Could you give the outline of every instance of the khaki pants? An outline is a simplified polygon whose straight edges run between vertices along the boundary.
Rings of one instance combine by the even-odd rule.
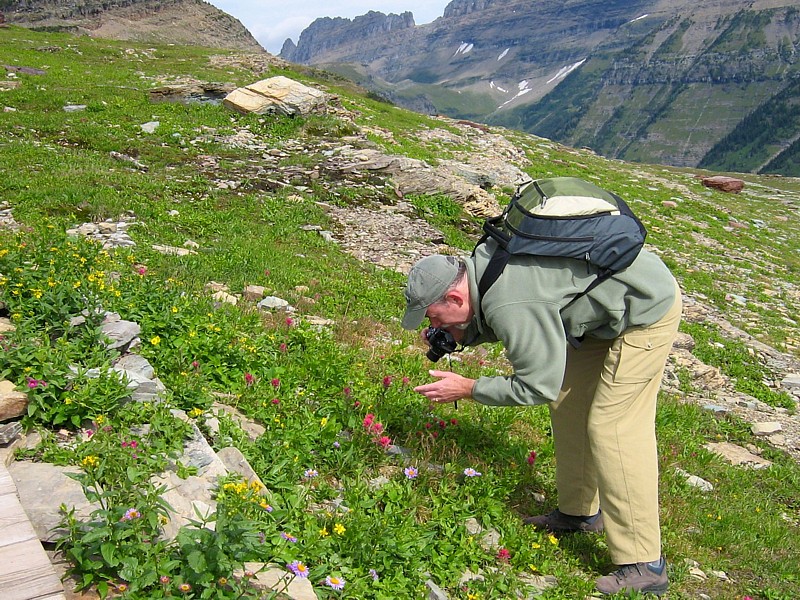
[[[579,349],[569,348],[564,381],[559,399],[550,405],[556,460],[556,480],[560,511],[569,515],[593,515],[602,507],[610,557],[618,565],[657,560],[661,553],[658,495],[658,462],[655,429],[656,400],[666,362],[679,325],[681,313],[681,295],[678,289],[674,305],[662,319],[651,326],[631,328],[614,340],[586,339]]]

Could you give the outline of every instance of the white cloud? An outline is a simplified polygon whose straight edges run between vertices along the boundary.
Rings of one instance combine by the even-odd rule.
[[[278,54],[285,40],[290,37],[296,44],[302,30],[317,18],[326,17],[341,17],[350,19],[365,14],[371,10],[380,12],[398,14],[408,11],[412,12],[417,25],[428,23],[441,16],[449,0],[383,0],[379,2],[372,0],[339,0],[335,3],[328,0],[298,0],[294,2],[281,0],[210,0],[209,3],[238,19],[254,36],[265,49],[274,54]]]

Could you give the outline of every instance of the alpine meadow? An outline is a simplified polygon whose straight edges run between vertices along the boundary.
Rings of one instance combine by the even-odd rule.
[[[670,569],[669,599],[790,600],[800,597],[800,425],[796,414],[800,384],[800,181],[792,178],[626,163],[515,130],[407,111],[331,72],[291,64],[267,55],[173,44],[127,42],[10,27],[0,29],[0,312],[0,391],[23,404],[1,424],[21,429],[1,452],[31,516],[21,481],[34,472],[45,486],[35,513],[51,515],[47,526],[33,524],[53,562],[65,571],[64,587],[93,597],[154,598],[567,599],[593,597],[594,579],[612,570],[603,534],[549,535],[523,525],[521,518],[556,506],[553,449],[547,407],[491,408],[471,402],[432,406],[412,388],[430,380],[426,347],[417,334],[400,329],[406,268],[423,254],[470,252],[486,215],[507,202],[515,189],[506,169],[533,177],[576,176],[621,195],[648,228],[647,244],[674,272],[684,294],[684,319],[662,385],[657,419],[663,545]],[[219,101],[228,91],[279,75],[325,93],[324,110],[294,115],[238,113]],[[473,377],[510,372],[501,347],[491,345],[455,353],[436,365]],[[70,506],[56,495],[61,480],[78,484],[81,500]],[[705,185],[718,174],[745,182],[738,194]],[[408,172],[429,176],[429,190],[408,183]],[[454,193],[459,181],[472,193]]]

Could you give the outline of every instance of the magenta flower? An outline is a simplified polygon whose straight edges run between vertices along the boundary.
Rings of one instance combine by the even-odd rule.
[[[191,364],[192,368],[196,370],[199,368],[199,363],[197,360],[193,360]]]
[[[281,343],[279,347],[279,351],[282,353],[286,353],[288,351],[288,347],[286,343]]]
[[[345,386],[343,389],[343,394],[344,396],[349,398],[352,394],[352,390],[349,386]]]
[[[287,317],[285,322],[288,327],[292,327],[295,323],[293,319],[291,317]]]
[[[248,372],[244,374],[245,383],[248,387],[253,385],[255,378],[251,373]]]
[[[527,458],[527,463],[532,466],[535,462],[537,455],[537,454],[533,449],[529,454]]]
[[[303,563],[299,561],[293,561],[287,565],[289,570],[297,577],[306,578],[308,577],[308,570],[307,566]]]
[[[503,562],[508,562],[510,558],[510,553],[508,549],[504,548],[500,548],[498,552],[496,557],[498,561]]]
[[[391,386],[392,382],[392,377],[387,375],[383,379],[383,387],[388,389]]]
[[[271,384],[274,388],[278,388],[280,385],[280,379],[276,378],[274,378],[271,380]]]
[[[390,437],[386,436],[382,436],[382,437],[376,439],[376,443],[385,449],[389,447],[390,446],[392,442]]]
[[[410,382],[410,378],[406,376],[405,375],[402,379],[402,384],[404,385],[408,385]]]
[[[346,583],[344,579],[338,577],[332,576],[327,576],[325,580],[325,584],[331,588],[335,590],[342,590]]]
[[[272,402],[272,404],[276,405],[280,403],[280,400],[277,398],[273,398],[271,402]]]

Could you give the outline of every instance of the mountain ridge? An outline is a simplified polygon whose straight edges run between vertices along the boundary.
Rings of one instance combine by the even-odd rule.
[[[113,3],[91,0],[64,3],[53,0],[2,0],[0,4],[0,10],[4,15],[7,22],[35,30],[60,31],[105,38],[156,43],[170,43],[242,50],[253,52],[266,52],[239,20],[202,0],[118,0]]]
[[[401,16],[369,12],[369,32],[363,17],[330,21],[317,20],[301,33],[296,45],[288,40],[279,56],[290,61],[322,67],[350,77],[404,107],[520,129],[573,146],[586,146],[610,158],[712,169],[800,174],[800,143],[773,127],[771,136],[760,135],[763,145],[755,150],[746,138],[769,124],[767,115],[748,125],[744,119],[784,92],[800,74],[800,11],[786,0],[725,0],[699,4],[686,1],[638,0],[631,2],[579,0],[564,3],[547,0],[532,5],[521,0],[455,0],[446,6],[443,16],[428,24],[411,26],[413,15],[404,16],[405,28],[390,27],[380,35],[371,35],[383,24],[397,23]],[[800,125],[800,109],[781,102],[784,127],[795,131]]]

